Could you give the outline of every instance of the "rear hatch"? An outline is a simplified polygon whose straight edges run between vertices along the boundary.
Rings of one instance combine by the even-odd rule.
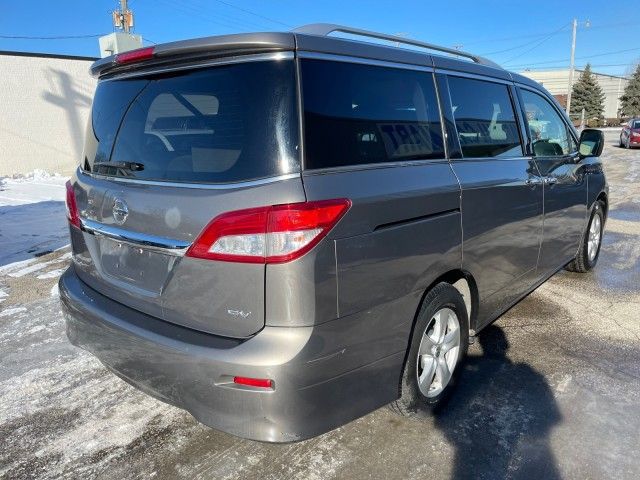
[[[184,256],[186,250],[215,216],[229,211],[305,200],[298,157],[298,128],[295,86],[295,70],[292,55],[279,54],[277,60],[273,56],[247,57],[250,61],[166,71],[105,79],[98,84],[87,129],[82,164],[72,185],[82,228],[71,227],[75,268],[82,280],[106,296],[145,313],[198,330],[226,336],[248,337],[264,326],[264,264],[227,262]]]

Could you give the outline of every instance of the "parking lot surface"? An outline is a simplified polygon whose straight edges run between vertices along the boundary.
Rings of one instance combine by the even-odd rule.
[[[626,150],[616,147],[618,131],[609,131],[603,158],[610,185],[610,213],[599,263],[595,271],[584,275],[560,272],[483,332],[471,349],[453,399],[432,418],[404,419],[383,408],[334,431],[308,441],[284,445],[263,444],[236,438],[200,425],[189,414],[144,395],[110,374],[95,358],[67,343],[56,291],[56,281],[69,260],[68,247],[57,246],[56,239],[47,238],[49,249],[35,252],[37,259],[18,250],[0,268],[0,477],[10,479],[45,478],[204,478],[295,479],[364,478],[378,479],[413,478],[447,479],[451,478],[640,479],[640,179],[640,150]],[[37,204],[16,206],[0,205],[0,222],[33,221],[33,212],[44,212]],[[46,215],[64,215],[63,202],[47,201]]]

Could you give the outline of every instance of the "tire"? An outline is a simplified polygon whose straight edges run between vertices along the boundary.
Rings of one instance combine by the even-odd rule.
[[[447,283],[439,283],[429,291],[423,300],[415,322],[399,387],[400,398],[390,404],[391,410],[403,416],[414,416],[420,413],[431,413],[435,407],[443,404],[454,389],[461,365],[467,353],[469,340],[469,331],[467,313],[463,298],[455,288]],[[447,383],[438,380],[443,378],[443,365],[447,365],[447,370],[452,371]],[[457,347],[450,348],[455,337],[457,321],[458,342]],[[432,338],[443,337],[444,341],[439,348]],[[419,356],[419,351],[424,338],[423,348],[432,347],[424,351],[430,352]],[[447,327],[444,331],[436,330],[438,324]],[[424,376],[421,389],[418,378],[419,374]],[[429,382],[428,377],[433,369],[433,376]],[[449,368],[450,363],[454,368]]]
[[[604,229],[604,205],[601,201],[597,201],[594,205],[590,219],[582,239],[576,256],[572,262],[567,265],[566,270],[579,273],[585,273],[591,270],[596,266],[599,256]],[[590,255],[589,244],[590,239],[594,239],[592,226],[599,221],[599,233],[597,237],[597,246],[593,247],[595,251],[592,250]]]
[[[619,142],[619,146],[620,148],[624,148],[624,144],[622,140],[622,137],[620,137]]]

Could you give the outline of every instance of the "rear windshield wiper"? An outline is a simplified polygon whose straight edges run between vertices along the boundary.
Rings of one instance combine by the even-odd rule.
[[[144,164],[135,162],[119,161],[113,162],[98,162],[94,163],[94,169],[105,168],[110,168],[108,167],[116,168],[133,171],[140,171],[144,170]]]

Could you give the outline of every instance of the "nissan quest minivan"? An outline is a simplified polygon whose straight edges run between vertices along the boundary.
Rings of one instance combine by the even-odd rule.
[[[117,376],[151,396],[189,411],[201,423],[241,437],[270,442],[291,442],[319,435],[387,404],[404,416],[431,410],[451,395],[469,344],[479,332],[560,269],[586,273],[597,263],[608,205],[608,189],[599,158],[604,144],[601,131],[584,129],[580,137],[553,97],[541,85],[472,54],[407,39],[334,25],[315,24],[289,32],[228,35],[165,44],[123,53],[96,61],[90,69],[98,79],[81,163],[66,188],[73,261],[58,284],[70,342],[92,353]]]

